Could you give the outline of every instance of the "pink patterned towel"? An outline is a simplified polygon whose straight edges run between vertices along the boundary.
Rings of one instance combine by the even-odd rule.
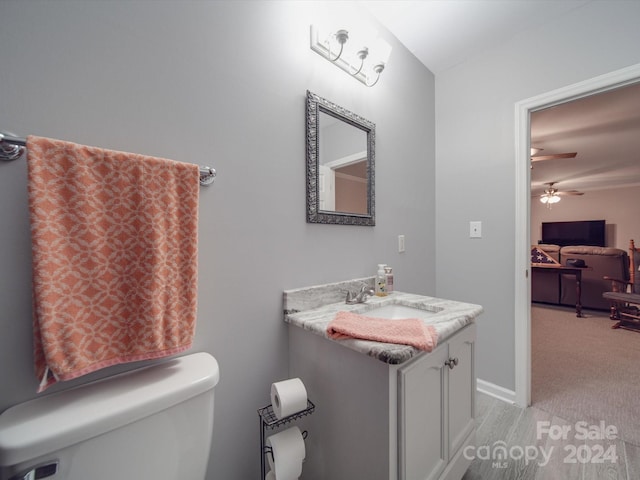
[[[395,344],[405,344],[429,352],[437,346],[437,333],[432,325],[424,325],[424,322],[416,318],[398,319],[391,320],[365,316],[350,312],[340,311],[327,327],[328,336],[333,339],[342,339],[355,338]]]
[[[29,136],[27,140],[28,179],[33,261],[33,301],[34,359],[41,392],[57,381],[72,379],[111,365],[168,356],[191,348],[196,318],[198,197],[199,193],[199,166],[170,160],[107,150],[39,137]]]

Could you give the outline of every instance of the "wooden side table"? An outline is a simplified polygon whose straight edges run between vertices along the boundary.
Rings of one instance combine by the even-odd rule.
[[[588,267],[583,268],[564,266],[557,264],[543,263],[545,264],[531,264],[532,270],[549,271],[555,271],[559,274],[565,274],[574,275],[576,280],[576,317],[582,317],[581,292],[582,271],[591,269]]]

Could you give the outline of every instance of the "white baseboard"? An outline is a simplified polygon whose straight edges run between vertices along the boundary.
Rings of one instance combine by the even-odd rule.
[[[476,384],[477,390],[481,392],[496,398],[503,401],[511,404],[515,404],[516,395],[515,391],[509,390],[505,388],[495,384],[479,379],[478,378]]]

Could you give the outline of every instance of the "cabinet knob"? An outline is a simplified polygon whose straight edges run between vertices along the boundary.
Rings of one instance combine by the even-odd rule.
[[[445,365],[452,369],[459,364],[459,359],[456,357],[453,358],[449,358],[446,362],[445,360]]]

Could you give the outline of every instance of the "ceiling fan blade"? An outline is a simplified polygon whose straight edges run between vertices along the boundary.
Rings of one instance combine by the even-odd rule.
[[[547,155],[532,156],[531,159],[532,162],[556,159],[567,158],[574,158],[577,156],[577,152],[566,152],[568,153],[563,153]]]
[[[584,192],[582,192],[575,190],[570,190],[566,191],[562,191],[555,193],[558,195],[572,195],[577,196],[584,195]]]

